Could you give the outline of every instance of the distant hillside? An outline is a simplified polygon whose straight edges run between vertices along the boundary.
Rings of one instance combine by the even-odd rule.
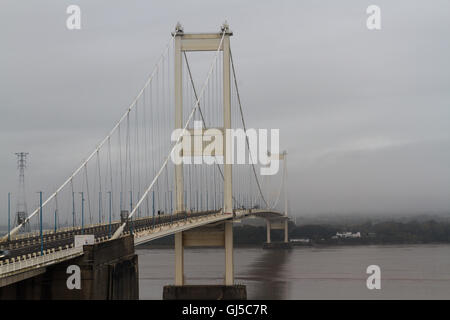
[[[291,222],[289,226],[289,239],[295,239],[306,238],[317,244],[409,244],[432,243],[450,243],[450,223],[431,220],[421,221],[413,220],[415,221],[403,222],[393,221],[373,222],[369,221],[361,224],[321,224],[295,225]],[[255,245],[262,245],[266,240],[266,230],[265,226],[254,226],[246,224],[236,224],[234,227],[234,242],[236,246]],[[173,246],[174,236],[168,236],[151,242],[147,246]],[[338,232],[348,232],[361,232],[361,238],[345,239],[331,239]],[[272,230],[271,235],[271,241],[282,241],[284,237],[283,230]]]

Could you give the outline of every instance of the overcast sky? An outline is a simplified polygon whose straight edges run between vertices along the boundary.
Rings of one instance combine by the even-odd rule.
[[[0,0],[0,195],[0,224],[5,222],[7,192],[16,192],[18,180],[14,152],[29,151],[29,167],[26,173],[29,208],[37,204],[37,190],[51,191],[61,183],[111,128],[135,96],[155,63],[177,21],[182,23],[186,32],[217,31],[225,19],[234,33],[231,44],[248,126],[258,128],[280,128],[281,147],[289,152],[289,185],[292,214],[303,215],[326,213],[412,213],[450,210],[450,2],[446,0],[370,1],[299,0],[291,1],[211,1],[148,1],[144,0],[48,1]],[[82,13],[82,30],[70,31],[66,28],[66,7],[71,4],[80,5]],[[371,31],[366,28],[366,7],[372,4],[380,5],[382,30]]]

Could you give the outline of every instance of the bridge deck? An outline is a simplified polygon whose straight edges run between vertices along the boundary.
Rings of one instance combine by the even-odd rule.
[[[25,234],[2,243],[0,248],[10,250],[10,257],[0,259],[0,275],[3,285],[7,284],[6,278],[28,271],[44,268],[48,265],[64,261],[83,254],[83,249],[74,247],[74,235],[89,234],[94,234],[96,242],[108,241],[110,237],[120,225],[121,221],[114,221],[111,225],[111,233],[109,223],[86,226],[84,231],[80,228],[67,228],[55,231],[48,231],[43,235],[44,255],[40,254],[41,242],[39,234]],[[281,213],[269,210],[259,209],[240,209],[231,214],[224,214],[222,210],[171,214],[139,218],[128,222],[125,234],[133,233],[135,240],[135,245],[137,245],[179,232],[230,219],[240,219],[252,215],[268,218],[286,219]]]

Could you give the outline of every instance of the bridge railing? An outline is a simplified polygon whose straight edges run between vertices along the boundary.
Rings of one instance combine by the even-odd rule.
[[[18,272],[23,272],[38,267],[49,265],[60,261],[69,259],[83,254],[83,247],[74,247],[74,243],[61,247],[44,250],[43,255],[35,252],[31,254],[24,255],[9,259],[0,260],[0,278],[6,277]],[[139,238],[141,236],[147,237],[151,234],[147,233],[138,234],[141,232],[151,230],[151,233],[165,232],[167,227],[178,224],[181,220],[167,220],[157,224],[157,228],[153,229],[155,225],[149,225],[144,227],[138,228],[133,231],[137,232],[134,236]],[[282,213],[265,209],[235,209],[233,217],[237,219],[250,215],[254,215],[270,213],[275,215],[284,217]],[[208,217],[226,216],[228,219],[228,215],[224,215],[221,210],[210,212],[198,212],[194,214],[185,215],[184,223],[191,224],[197,220],[203,220]],[[108,235],[95,238],[96,243],[110,240]],[[130,230],[125,230],[124,235],[131,234]]]
[[[72,247],[66,246],[66,248],[57,251],[53,248],[43,252],[45,253],[42,255],[35,253],[20,257],[14,258],[10,260],[0,261],[0,278],[5,277],[13,273],[20,271],[26,271],[26,269],[31,269],[36,267],[48,265],[60,260],[64,260],[81,255],[83,252],[83,247]]]

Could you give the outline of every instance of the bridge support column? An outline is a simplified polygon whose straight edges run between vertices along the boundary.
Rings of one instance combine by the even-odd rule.
[[[229,34],[226,33],[223,40],[223,108],[224,130],[223,151],[224,149],[224,184],[223,188],[224,196],[224,213],[231,214],[233,213],[232,188],[232,160],[231,158],[233,154],[231,147],[232,142],[230,136],[226,134],[228,129],[231,129],[231,96],[230,73],[230,41]]]
[[[284,217],[280,219],[266,219],[267,241],[263,245],[263,249],[290,249],[293,245],[289,242],[288,235],[288,218]],[[271,241],[271,229],[280,230],[284,230],[284,241]]]
[[[174,68],[174,74],[175,82],[174,86],[175,98],[175,129],[180,129],[184,127],[183,118],[183,104],[182,81],[182,52],[181,48],[182,44],[183,31],[181,25],[177,25],[175,33]],[[183,164],[176,164],[175,167],[175,182],[176,204],[176,211],[177,213],[181,212],[185,210],[184,197],[184,183]]]
[[[225,285],[230,286],[234,285],[234,264],[233,257],[234,253],[233,242],[233,222],[231,221],[226,221],[225,224]]]
[[[180,286],[184,285],[184,257],[183,236],[183,232],[179,232],[175,234],[175,284],[176,286]]]
[[[221,223],[204,226],[194,229],[185,231],[175,234],[176,266],[176,274],[175,285],[164,286],[163,293],[163,300],[170,300],[181,299],[185,300],[200,299],[206,300],[229,299],[237,300],[246,299],[246,289],[245,285],[234,285],[234,278],[233,249],[233,221],[227,221]],[[182,260],[184,247],[224,247],[225,251],[225,271],[224,284],[220,285],[210,284],[204,284],[186,285],[184,281]]]
[[[288,221],[289,220],[285,219],[284,224],[284,242],[287,243],[289,242],[288,237]]]
[[[163,299],[246,299],[246,287],[241,285],[234,285],[233,238],[233,221],[226,222],[184,231],[175,235],[176,270],[174,286],[164,286]],[[223,213],[228,214],[229,219],[233,218],[232,175],[232,153],[231,148],[227,149],[227,144],[231,144],[231,140],[227,133],[227,129],[231,129],[232,122],[231,101],[230,35],[232,35],[226,22],[221,28],[221,32],[210,34],[188,34],[183,32],[181,25],[177,25],[175,34],[175,128],[182,128],[182,64],[181,54],[185,51],[212,51],[223,50],[223,156],[224,160],[223,171],[224,178],[223,193]],[[183,247],[197,247],[225,247],[225,274],[224,285],[185,285],[183,273]],[[177,199],[177,211],[184,210],[183,197],[184,193],[183,186],[183,165],[177,165],[175,170]]]

